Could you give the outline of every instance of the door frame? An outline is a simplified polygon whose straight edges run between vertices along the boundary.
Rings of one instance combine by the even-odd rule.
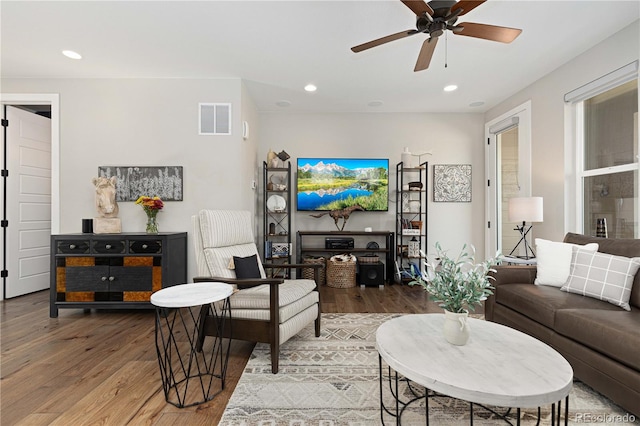
[[[515,125],[518,126],[518,152],[520,168],[519,179],[521,190],[521,196],[531,196],[532,187],[531,178],[532,173],[531,158],[531,101],[529,100],[485,124],[485,176],[487,183],[485,194],[485,217],[486,221],[485,236],[485,253],[497,253],[501,236],[501,212],[498,207],[497,190],[501,181],[497,173],[497,135]]]
[[[50,105],[51,109],[51,214],[51,233],[56,234],[60,232],[60,130],[60,119],[59,94],[14,94],[0,93],[0,106],[3,110],[5,105]],[[4,263],[5,256],[4,252],[5,248],[3,242],[0,246],[0,259],[2,259],[2,270],[7,266]],[[0,288],[0,300],[5,300],[5,291],[6,278],[3,278],[3,284]],[[4,186],[0,184],[0,196],[4,201]],[[3,234],[5,230],[3,227]]]

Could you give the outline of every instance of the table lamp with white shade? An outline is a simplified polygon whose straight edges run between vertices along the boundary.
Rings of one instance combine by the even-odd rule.
[[[527,234],[532,230],[532,225],[526,225],[526,223],[543,222],[543,197],[515,197],[508,200],[509,222],[522,222],[522,225],[517,225],[515,229],[520,232],[521,237],[519,241],[511,252],[510,257],[517,250],[521,243],[524,243],[525,254],[524,258],[528,259],[536,255],[527,240]],[[529,254],[531,251],[531,257]]]

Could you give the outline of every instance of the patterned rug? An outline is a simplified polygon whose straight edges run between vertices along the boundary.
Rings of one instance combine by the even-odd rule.
[[[257,344],[225,411],[219,425],[283,425],[298,426],[381,425],[378,356],[375,346],[375,332],[380,324],[399,315],[395,314],[323,314],[322,335],[316,339],[313,324],[281,346],[279,374],[271,374],[269,347],[265,344]],[[581,382],[576,381],[570,395],[569,424],[628,424],[639,421]],[[469,403],[444,396],[429,399],[430,421],[432,425],[469,425]],[[404,425],[424,425],[424,399],[419,399],[408,406],[401,418]],[[474,413],[474,425],[499,425],[499,420],[495,414],[476,406]],[[404,400],[413,399],[412,389],[419,393],[424,391],[420,387],[401,382],[400,394]],[[537,410],[522,410],[522,424],[536,424]],[[550,407],[542,407],[543,424],[551,424]],[[386,385],[383,399],[387,406],[392,406],[393,398]],[[384,424],[395,424],[395,419],[385,413]],[[506,411],[496,407],[497,413]]]

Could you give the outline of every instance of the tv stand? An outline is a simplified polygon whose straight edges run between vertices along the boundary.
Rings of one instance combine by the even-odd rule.
[[[327,254],[331,256],[344,253],[359,254],[379,254],[385,265],[385,281],[388,283],[393,283],[394,271],[394,257],[392,249],[394,245],[394,233],[390,231],[374,231],[370,232],[358,231],[298,231],[296,235],[296,263],[302,264],[302,258],[304,254]],[[341,248],[329,249],[325,248],[324,241],[327,237],[331,238],[348,237],[354,237],[354,248],[349,249]],[[375,241],[379,244],[379,248],[375,249],[366,248],[368,242]],[[296,270],[297,277],[301,277],[301,270]]]

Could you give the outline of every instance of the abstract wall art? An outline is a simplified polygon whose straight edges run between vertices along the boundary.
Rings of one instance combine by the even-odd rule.
[[[443,165],[434,165],[433,171],[434,175],[433,186],[433,198],[434,202],[471,202],[472,186],[471,164],[457,165],[445,164]]]

